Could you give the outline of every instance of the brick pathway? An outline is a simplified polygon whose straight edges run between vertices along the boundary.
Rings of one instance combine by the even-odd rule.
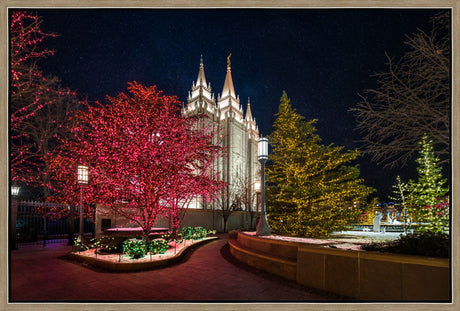
[[[281,301],[304,302],[337,301],[337,297],[330,296],[307,289],[294,283],[261,271],[257,271],[233,260],[226,245],[227,235],[220,239],[201,246],[189,254],[186,259],[173,266],[149,271],[130,273],[113,273],[97,270],[61,258],[71,249],[67,246],[59,245],[47,247],[26,247],[12,251],[10,271],[10,302],[106,302],[111,301],[148,302],[163,301],[176,302],[268,302]]]

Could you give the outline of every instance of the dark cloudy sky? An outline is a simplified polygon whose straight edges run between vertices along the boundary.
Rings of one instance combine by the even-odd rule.
[[[129,10],[102,9],[94,10],[80,9],[62,10],[36,10],[43,19],[42,29],[59,33],[59,37],[48,41],[46,45],[56,50],[56,54],[40,64],[44,72],[58,76],[64,85],[93,100],[102,100],[106,94],[113,96],[126,89],[127,82],[135,80],[147,85],[156,85],[167,94],[176,95],[184,102],[199,69],[200,55],[203,55],[206,77],[216,95],[222,92],[226,71],[226,57],[231,52],[232,74],[235,90],[246,110],[247,97],[251,97],[251,108],[262,135],[270,134],[282,91],[286,91],[295,109],[308,119],[318,118],[317,129],[325,144],[333,143],[351,148],[359,147],[359,132],[355,130],[356,122],[349,110],[359,101],[358,92],[376,86],[375,79],[368,76],[385,69],[385,52],[397,58],[404,53],[406,37],[420,28],[429,30],[429,19],[439,10],[427,9],[238,9],[185,9]],[[376,187],[382,199],[399,171],[384,169],[370,162],[367,156],[358,161],[367,185]]]

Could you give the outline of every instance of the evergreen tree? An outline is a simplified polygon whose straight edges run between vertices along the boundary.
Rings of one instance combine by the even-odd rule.
[[[420,148],[419,157],[415,160],[418,164],[417,171],[419,176],[417,182],[411,181],[409,187],[411,194],[411,202],[416,212],[418,221],[425,224],[421,227],[421,231],[444,231],[448,225],[449,208],[448,199],[444,197],[449,193],[449,188],[445,186],[447,180],[442,177],[442,169],[438,164],[439,158],[435,156],[432,139],[431,141],[425,134],[420,142]]]
[[[273,152],[270,156],[271,165],[267,166],[267,179],[268,185],[267,194],[268,216],[271,228],[278,233],[302,236],[318,236],[327,235],[333,231],[340,230],[357,219],[360,211],[345,208],[346,204],[351,206],[354,201],[363,201],[373,189],[363,185],[363,180],[358,178],[360,172],[357,166],[347,165],[360,155],[357,150],[343,152],[344,148],[331,145],[327,146],[322,145],[320,137],[316,133],[314,124],[317,120],[305,121],[303,116],[297,113],[292,107],[285,91],[281,97],[279,109],[274,125],[275,130],[270,136],[270,142],[273,148]]]

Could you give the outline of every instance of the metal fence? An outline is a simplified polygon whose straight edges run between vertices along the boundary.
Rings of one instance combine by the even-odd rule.
[[[70,206],[61,204],[32,201],[17,201],[16,232],[16,244],[19,248],[22,245],[29,245],[44,244],[42,245],[61,243],[68,243],[69,239],[72,239],[72,235],[78,234],[79,230],[79,221],[74,217],[78,217],[78,213],[73,215],[75,221],[71,222]],[[94,223],[88,219],[84,219],[84,231],[85,235],[90,234],[94,234]],[[73,222],[73,231],[71,226]]]

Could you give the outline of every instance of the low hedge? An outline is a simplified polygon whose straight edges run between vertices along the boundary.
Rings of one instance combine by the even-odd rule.
[[[397,240],[388,242],[370,243],[362,245],[361,248],[367,251],[374,251],[392,253],[415,255],[421,256],[438,257],[446,258],[450,256],[450,239],[449,235],[442,233],[431,233],[429,232],[421,233],[403,235]]]

